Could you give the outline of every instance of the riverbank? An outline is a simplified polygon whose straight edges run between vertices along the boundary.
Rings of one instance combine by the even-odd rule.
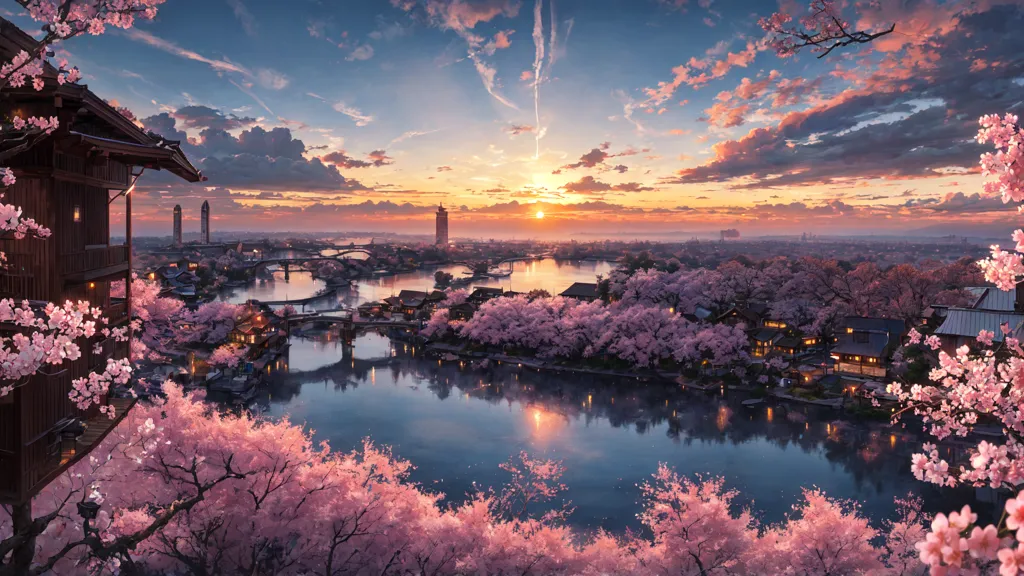
[[[577,365],[568,365],[561,361],[555,362],[532,357],[524,357],[492,352],[466,351],[466,344],[459,346],[440,343],[425,344],[425,350],[429,353],[457,358],[462,361],[477,362],[478,366],[484,362],[493,362],[498,365],[506,364],[528,369],[559,374],[582,374],[633,379],[643,382],[657,381],[667,383],[675,383],[687,389],[709,392],[724,390],[740,392],[755,392],[762,389],[751,386],[729,384],[722,380],[704,383],[688,378],[680,374],[661,370],[623,370],[603,369]],[[805,398],[791,394],[784,388],[765,389],[766,395],[783,401],[838,409],[842,409],[847,403],[846,398]]]

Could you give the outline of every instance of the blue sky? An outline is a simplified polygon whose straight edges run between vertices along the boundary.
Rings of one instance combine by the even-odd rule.
[[[912,0],[845,9],[844,16],[866,30],[897,23],[897,32],[870,46],[849,48],[820,60],[808,53],[784,60],[768,49],[756,21],[781,7],[767,0],[365,0],[359,1],[167,0],[154,21],[95,37],[76,38],[65,47],[95,93],[128,108],[150,129],[189,141],[185,149],[210,179],[204,187],[187,186],[158,175],[141,188],[136,217],[145,233],[167,232],[171,206],[180,202],[188,212],[210,197],[218,229],[386,229],[429,230],[432,207],[444,201],[466,234],[497,233],[547,235],[580,231],[701,231],[733,226],[756,234],[796,230],[880,231],[918,226],[1003,223],[1008,216],[1001,206],[977,195],[981,180],[974,166],[980,148],[969,144],[979,114],[1018,108],[1023,51],[1010,23],[1024,23],[1018,0]],[[13,1],[5,14],[29,29]],[[789,1],[782,7],[800,14],[800,3]],[[541,81],[532,79],[538,61]]]

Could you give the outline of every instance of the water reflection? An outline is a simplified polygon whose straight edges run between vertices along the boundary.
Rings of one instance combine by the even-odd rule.
[[[558,294],[575,282],[594,282],[597,275],[606,275],[614,268],[610,262],[575,262],[546,260],[514,263],[514,274],[508,278],[482,280],[469,285],[469,289],[481,286],[500,286],[506,290],[525,292],[536,290],[546,290],[552,294]],[[448,266],[359,280],[350,287],[343,288],[325,298],[317,300],[307,305],[306,310],[334,310],[345,307],[353,308],[365,302],[378,301],[406,290],[430,291],[434,289],[434,275],[437,270],[443,270],[460,279],[467,270],[464,266]],[[220,296],[221,300],[239,304],[251,299],[266,301],[294,300],[307,298],[326,289],[325,283],[312,277],[311,273],[292,268],[286,280],[283,270],[275,270],[270,278],[261,279],[241,287],[225,289]],[[307,254],[291,251],[276,251],[273,257],[301,257]]]
[[[831,495],[859,500],[866,513],[878,519],[891,514],[893,497],[912,491],[921,494],[931,511],[954,509],[969,502],[986,515],[993,507],[971,490],[941,490],[917,481],[909,474],[909,457],[923,439],[903,428],[844,420],[832,409],[769,403],[750,408],[739,403],[746,398],[724,391],[709,395],[660,384],[582,375],[552,375],[503,364],[481,371],[461,362],[445,362],[413,356],[411,345],[390,342],[384,335],[359,336],[351,346],[343,346],[341,360],[330,350],[320,362],[297,340],[293,345],[292,372],[275,374],[259,405],[271,418],[289,414],[294,422],[305,422],[336,449],[351,450],[365,437],[393,446],[396,454],[416,464],[412,479],[457,500],[476,485],[496,485],[505,480],[497,465],[520,450],[565,460],[568,496],[577,508],[571,520],[579,526],[618,529],[636,526],[638,483],[646,480],[663,461],[685,474],[704,473],[724,476],[770,522],[781,520],[805,487],[819,486]]]

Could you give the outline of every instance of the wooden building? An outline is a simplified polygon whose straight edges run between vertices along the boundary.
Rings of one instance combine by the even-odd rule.
[[[13,170],[18,182],[5,190],[4,202],[22,207],[23,213],[51,230],[53,236],[43,239],[0,239],[0,249],[7,255],[7,267],[0,275],[0,297],[40,303],[86,300],[103,309],[113,326],[127,322],[130,281],[125,299],[111,299],[110,283],[131,279],[131,187],[144,169],[169,171],[190,182],[202,181],[202,176],[188,161],[176,144],[147,133],[83,85],[57,83],[55,70],[47,65],[44,90],[36,91],[30,84],[20,88],[6,88],[0,104],[0,117],[58,117],[60,128],[21,151],[0,144],[0,149],[14,155],[2,163]],[[98,336],[80,343],[82,358],[40,371],[0,401],[0,504],[22,504],[76,460],[84,456],[117,423],[100,414],[97,407],[81,412],[68,398],[72,381],[104,367],[108,358],[127,358],[128,345]],[[32,52],[36,41],[9,22],[0,17],[0,61],[8,61],[21,50]],[[126,244],[111,243],[109,206],[120,194],[126,220]],[[107,399],[123,415],[131,405],[127,400]],[[17,330],[13,325],[0,326],[8,335]]]
[[[847,317],[841,322],[836,344],[832,350],[832,358],[837,362],[836,367],[837,373],[882,378],[886,377],[889,359],[893,351],[900,346],[901,341],[907,330],[905,322],[899,319],[867,318],[863,317]]]

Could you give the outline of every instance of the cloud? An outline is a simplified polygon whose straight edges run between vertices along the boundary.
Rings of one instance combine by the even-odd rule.
[[[329,153],[319,158],[323,161],[345,169],[351,169],[373,167],[378,167],[393,164],[393,159],[386,155],[385,150],[377,150],[370,152],[367,156],[368,160],[361,160],[353,158],[347,155],[345,151],[342,150]]]
[[[984,12],[963,14],[932,36],[919,37],[905,52],[885,54],[877,68],[866,72],[860,83],[827,98],[819,98],[811,108],[785,113],[775,125],[755,129],[739,139],[722,141],[712,146],[713,158],[701,166],[679,171],[673,183],[727,182],[739,188],[775,187],[885,178],[892,179],[936,177],[959,171],[977,171],[978,155],[985,149],[971,139],[977,130],[977,118],[992,111],[1022,111],[1018,80],[1024,73],[1024,64],[1018,56],[1024,52],[1024,39],[1014,31],[1024,24],[1024,14],[1016,7],[998,6]],[[983,50],[989,58],[1014,64],[973,70],[971,59],[961,56]]]
[[[534,132],[535,127],[530,125],[516,124],[512,124],[502,128],[502,130],[512,136],[516,136],[521,134]]]
[[[209,180],[211,186],[258,190],[283,191],[314,191],[335,194],[346,194],[370,189],[357,181],[345,178],[336,167],[323,164],[319,158],[307,159],[303,156],[307,148],[302,141],[294,138],[288,128],[278,127],[268,131],[256,125],[234,136],[222,127],[233,122],[233,117],[212,109],[193,106],[141,119],[143,127],[167,138],[181,141],[182,149]],[[191,142],[185,138],[185,133],[176,126],[179,117],[195,123],[208,124]],[[160,183],[159,173],[152,182]],[[173,180],[163,175],[168,182]]]
[[[706,116],[699,119],[706,121],[712,125],[727,128],[738,126],[744,124],[744,118],[750,110],[749,104],[745,104],[731,105],[727,102],[715,102],[711,107],[705,110]]]
[[[436,168],[437,172],[449,172],[453,170],[454,169],[450,166],[444,165],[445,166],[440,166]]]
[[[376,16],[377,25],[377,29],[367,34],[371,39],[380,40],[391,41],[411,33],[411,28],[406,26],[399,22],[389,22],[380,15]]]
[[[684,12],[688,4],[688,0],[657,0],[659,4],[669,9]]]
[[[224,114],[218,110],[206,106],[194,105],[180,108],[173,113],[174,118],[182,121],[185,128],[203,128],[207,127],[222,130],[232,130],[250,126],[256,123],[257,119],[249,117],[239,117],[232,114]]]
[[[757,41],[748,41],[745,48],[738,52],[730,52],[720,59],[713,59],[723,48],[723,43],[718,44],[705,52],[706,59],[691,58],[688,63],[672,67],[673,79],[667,82],[663,81],[658,83],[657,87],[644,89],[647,99],[639,107],[659,106],[673,97],[677,89],[684,84],[698,88],[712,80],[724,77],[734,67],[748,67],[754,60],[758,53],[767,49],[767,43],[763,40]]]
[[[371,59],[375,53],[373,47],[368,44],[364,44],[356,47],[346,58],[347,61],[363,61]]]
[[[375,167],[379,167],[393,164],[393,159],[386,154],[385,150],[380,149],[369,152],[368,156]]]
[[[395,144],[409,139],[434,133],[441,131],[439,128],[434,130],[424,131],[407,131],[402,134],[391,141],[391,144]]]
[[[482,50],[485,54],[492,55],[499,49],[506,49],[511,46],[510,35],[514,33],[514,30],[504,30],[496,33],[493,39],[485,44]]]
[[[481,22],[489,22],[500,15],[511,19],[517,16],[521,5],[520,0],[426,0],[426,11],[440,26],[454,30],[468,30],[472,29]]]
[[[941,201],[937,201],[927,208],[936,211],[962,213],[1003,211],[1016,210],[1013,206],[1003,202],[1000,196],[985,196],[978,193],[966,195],[962,192],[947,193]],[[935,200],[933,199],[921,199],[925,200]]]
[[[652,191],[655,189],[633,182],[615,185],[611,185],[597,180],[592,176],[587,175],[575,182],[571,182],[567,183],[560,188],[564,191],[579,194],[591,194],[614,191],[623,192],[631,192]]]
[[[207,58],[196,52],[185,48],[137,28],[131,28],[123,32],[127,37],[146,44],[163,51],[184,58],[206,64],[219,73],[237,73],[270,89],[281,89],[287,86],[288,82],[284,75],[269,69],[261,69],[256,74],[245,67],[227,60]]]
[[[324,37],[327,25],[327,21],[321,20],[309,20],[307,27],[307,31],[311,37],[319,39]]]
[[[359,109],[347,105],[343,102],[338,101],[332,106],[334,110],[347,116],[355,122],[356,126],[363,127],[374,121],[374,116],[363,114]]]
[[[637,149],[630,146],[620,153],[614,154],[608,152],[611,146],[611,142],[602,142],[599,146],[582,155],[578,162],[562,166],[556,173],[560,173],[561,170],[583,168],[592,168],[599,165],[604,164],[605,160],[610,158],[632,156],[642,153],[650,152],[650,148]],[[615,170],[620,170],[621,165],[611,169]]]
[[[612,170],[619,172],[620,174],[628,171],[628,167],[624,165],[617,165],[612,168]]]
[[[241,0],[225,0],[232,9],[236,17],[242,25],[247,35],[254,38],[257,34],[257,25],[255,19]]]
[[[520,0],[427,0],[422,10],[426,19],[435,26],[441,29],[453,31],[467,43],[467,55],[476,69],[487,92],[503,105],[518,110],[517,106],[509,100],[500,92],[496,68],[481,58],[481,54],[488,55],[488,49],[484,42],[485,39],[472,31],[478,24],[488,22],[500,16],[511,18],[517,17],[521,4]],[[392,5],[406,11],[418,10],[418,4],[410,0],[392,0]],[[497,39],[494,47],[489,51],[492,55],[497,48]]]
[[[265,88],[279,90],[288,86],[290,80],[284,75],[271,69],[263,68],[256,71],[256,79],[259,84]]]

